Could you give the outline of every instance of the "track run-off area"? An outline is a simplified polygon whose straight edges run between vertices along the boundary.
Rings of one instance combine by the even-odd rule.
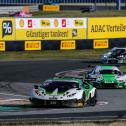
[[[52,119],[62,119],[60,120],[69,119],[87,119],[85,120],[98,119],[113,118],[115,119],[126,118],[126,89],[98,89],[98,101],[96,105],[97,106],[87,106],[83,108],[70,108],[58,107],[60,108],[52,107],[46,107],[36,108],[31,105],[28,99],[29,97],[34,84],[39,84],[50,77],[52,77],[57,73],[64,71],[79,70],[83,70],[88,68],[88,65],[97,65],[101,63],[99,61],[95,61],[75,60],[42,60],[40,61],[1,61],[0,64],[0,120],[3,120],[19,118],[31,118]]]

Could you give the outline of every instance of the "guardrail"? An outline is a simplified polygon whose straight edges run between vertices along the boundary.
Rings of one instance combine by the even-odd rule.
[[[37,4],[35,3],[39,4],[43,4],[48,3],[52,4],[57,3],[116,3],[116,0],[18,0],[20,1],[15,0],[11,1],[13,0],[0,0],[0,4],[31,4],[29,3],[33,4],[33,3]],[[125,0],[121,0],[121,1],[125,3]]]
[[[17,6],[19,7],[15,6],[11,6],[5,7],[7,6],[4,6],[0,7],[0,14],[9,14],[11,12],[16,12],[23,11],[21,10],[25,7],[23,6]],[[35,6],[29,6],[30,13],[31,12],[38,11],[38,9],[39,11],[38,6],[34,5]]]

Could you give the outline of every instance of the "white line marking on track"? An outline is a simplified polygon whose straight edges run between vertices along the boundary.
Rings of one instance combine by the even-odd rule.
[[[6,100],[0,100],[1,101],[5,102],[8,101],[6,102],[13,101],[21,101],[26,99],[8,99]]]
[[[29,98],[29,96],[23,95],[19,95],[8,93],[0,93],[0,95],[5,95],[10,96],[23,97]]]
[[[102,105],[100,106],[104,105],[107,105],[109,103],[106,101],[99,101],[98,100],[97,105]]]

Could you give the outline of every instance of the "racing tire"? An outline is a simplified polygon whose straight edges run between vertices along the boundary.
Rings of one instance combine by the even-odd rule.
[[[81,105],[82,108],[85,107],[86,102],[85,99],[85,93],[84,93],[81,100],[82,106]]]
[[[126,58],[125,58],[123,63],[126,63]]]
[[[88,104],[91,106],[95,106],[97,102],[97,92],[95,90],[95,93],[93,97],[92,98],[90,93],[90,96]]]

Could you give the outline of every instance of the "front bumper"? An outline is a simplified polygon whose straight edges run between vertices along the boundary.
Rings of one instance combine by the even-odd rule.
[[[34,98],[29,98],[30,101],[33,105],[38,106],[57,106],[61,107],[59,106],[73,107],[82,107],[83,105],[81,98],[80,100],[73,99],[71,100],[45,100]]]

